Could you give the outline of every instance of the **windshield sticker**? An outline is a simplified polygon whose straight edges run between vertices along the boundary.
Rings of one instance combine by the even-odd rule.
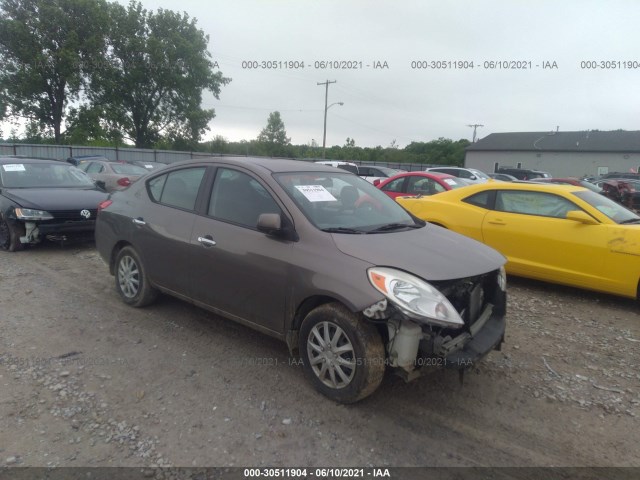
[[[457,182],[455,180],[451,179],[444,179],[444,182],[448,184],[449,185],[456,185]]]
[[[320,185],[300,185],[295,187],[299,191],[305,196],[305,198],[311,202],[334,201],[338,201],[324,186]]]
[[[144,167],[148,169],[153,169],[154,167],[154,165],[149,164],[145,164]]]
[[[25,171],[25,169],[24,164],[5,164],[7,165],[3,165],[3,169],[8,172]]]

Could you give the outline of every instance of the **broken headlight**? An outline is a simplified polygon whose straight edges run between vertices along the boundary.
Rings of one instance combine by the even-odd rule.
[[[459,328],[463,326],[464,322],[454,307],[442,293],[430,284],[415,276],[402,271],[386,267],[374,267],[367,270],[370,283],[407,316],[419,322],[451,328]]]
[[[27,221],[42,220],[49,220],[55,218],[49,212],[41,210],[22,208],[15,208],[15,214],[18,219]]]

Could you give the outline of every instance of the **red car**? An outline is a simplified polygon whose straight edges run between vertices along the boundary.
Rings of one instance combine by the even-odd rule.
[[[469,185],[469,184],[462,179],[448,174],[432,172],[408,172],[399,174],[374,184],[392,198],[403,196],[431,195],[445,191]]]
[[[569,177],[567,178],[545,178],[535,179],[536,182],[555,183],[560,184],[581,186],[582,187],[587,188],[597,193],[601,193],[603,189],[585,180],[578,179],[578,178]]]

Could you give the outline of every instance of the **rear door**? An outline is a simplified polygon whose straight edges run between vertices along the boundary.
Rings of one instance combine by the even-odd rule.
[[[147,184],[147,191],[150,201],[138,212],[134,212],[133,222],[136,229],[135,238],[152,282],[175,293],[188,296],[193,263],[198,262],[189,257],[191,252],[190,245],[195,216],[196,202],[207,170],[206,166],[195,166],[172,171],[153,178]]]

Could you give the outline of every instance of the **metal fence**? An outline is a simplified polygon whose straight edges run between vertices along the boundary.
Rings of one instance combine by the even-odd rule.
[[[193,152],[184,152],[161,150],[127,148],[105,147],[71,146],[31,144],[14,144],[0,143],[0,155],[12,155],[41,158],[48,158],[60,160],[65,160],[70,157],[87,156],[103,156],[111,160],[119,161],[123,160],[171,163],[178,161],[199,157],[206,157],[212,155]]]
[[[225,155],[200,152],[193,152],[147,149],[107,147],[71,146],[35,144],[0,143],[0,156],[7,155],[65,160],[70,157],[87,156],[102,156],[114,161],[136,161],[169,163],[196,158],[205,158],[215,156],[239,156],[237,155]],[[435,165],[408,163],[376,162],[375,166],[382,166],[410,171],[420,171]],[[345,159],[359,165],[372,165],[372,163]],[[297,160],[310,161],[324,160],[320,158],[301,158]]]

